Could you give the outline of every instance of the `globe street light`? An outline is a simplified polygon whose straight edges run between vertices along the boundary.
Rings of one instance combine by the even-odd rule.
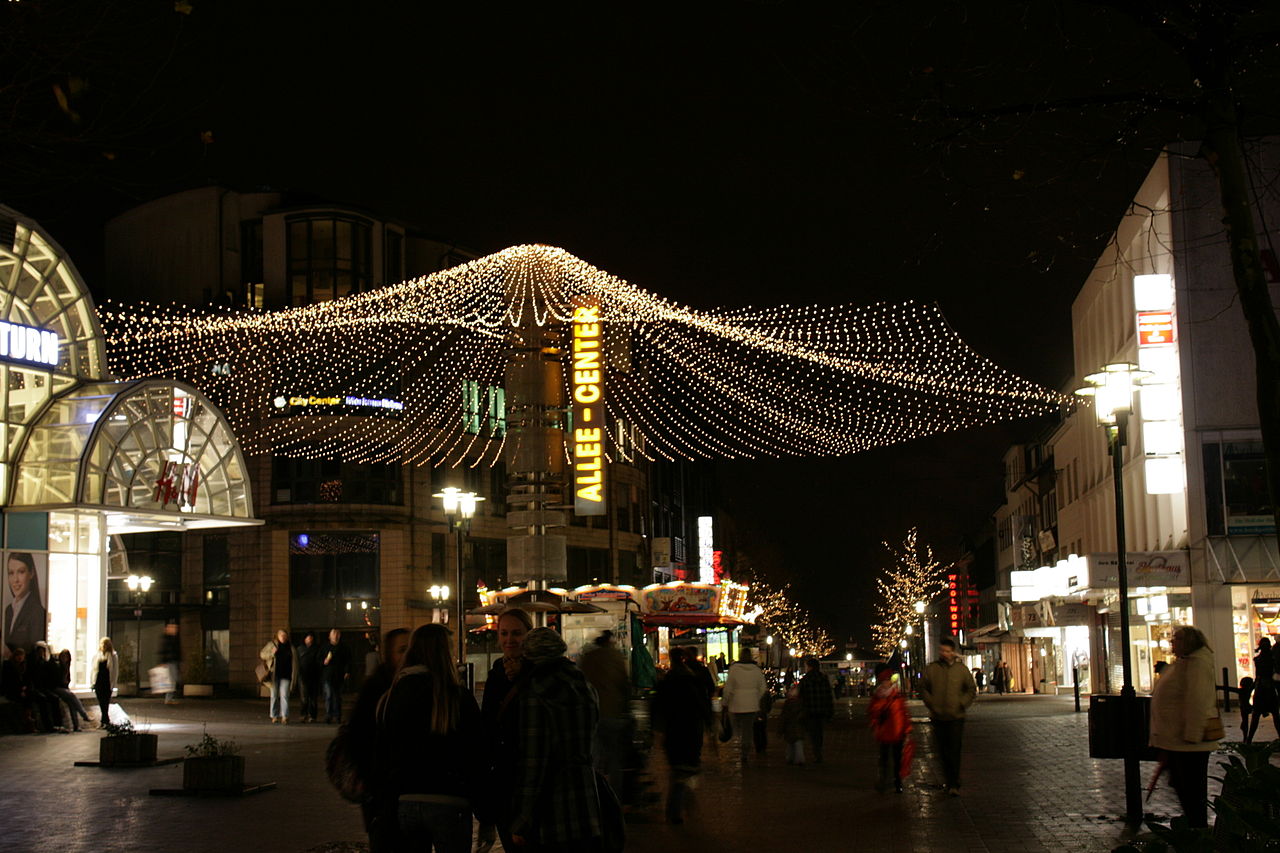
[[[140,627],[142,611],[142,604],[154,582],[153,578],[149,576],[129,575],[126,579],[126,584],[133,596],[135,607],[134,612],[136,624],[135,641],[135,676],[136,694],[141,695],[140,640]]]
[[[464,491],[456,487],[447,487],[432,496],[442,499],[443,510],[450,530],[455,533],[456,569],[456,584],[454,590],[456,597],[456,629],[458,645],[458,664],[465,676],[466,656],[465,614],[463,610],[465,599],[463,583],[463,541],[464,529],[469,529],[470,523],[475,514],[477,503],[485,499],[472,492]]]
[[[1135,737],[1138,731],[1136,697],[1132,681],[1131,644],[1125,527],[1123,475],[1123,448],[1127,441],[1127,423],[1133,407],[1133,398],[1136,386],[1151,374],[1129,363],[1114,363],[1103,366],[1102,371],[1085,377],[1088,387],[1078,389],[1075,394],[1093,398],[1097,422],[1105,429],[1111,458],[1114,492],[1122,661],[1121,711],[1124,735],[1124,774],[1126,814],[1129,823],[1135,825],[1143,820],[1139,762]]]

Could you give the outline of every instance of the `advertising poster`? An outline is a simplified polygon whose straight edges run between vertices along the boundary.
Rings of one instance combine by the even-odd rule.
[[[5,555],[5,568],[2,600],[3,608],[3,640],[10,650],[22,647],[31,655],[37,642],[46,639],[48,594],[47,590],[48,572],[48,554],[22,551],[7,551]]]

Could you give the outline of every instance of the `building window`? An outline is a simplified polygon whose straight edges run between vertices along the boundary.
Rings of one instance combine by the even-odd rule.
[[[1211,535],[1235,535],[1268,534],[1274,532],[1274,517],[1266,479],[1264,447],[1261,441],[1237,441],[1218,443],[1205,443],[1204,450],[1207,528]]]
[[[368,289],[372,286],[371,265],[371,228],[367,222],[335,217],[290,219],[288,227],[289,305],[296,306],[328,301]]]
[[[360,463],[275,457],[273,464],[273,504],[306,504],[323,503],[401,505],[403,468],[397,463]]]
[[[299,631],[314,631],[318,636],[330,628],[378,630],[380,605],[379,574],[380,537],[377,531],[306,531],[289,533],[290,593],[290,628]]]
[[[500,387],[485,385],[475,380],[462,380],[462,418],[464,431],[470,434],[498,438],[505,436],[506,429],[505,390]]]
[[[247,307],[260,309],[265,307],[263,228],[261,219],[242,223],[241,230],[240,252],[241,262],[240,278],[242,289],[241,304]]]
[[[404,280],[404,259],[403,255],[404,237],[400,232],[387,228],[385,232],[384,249],[384,261],[385,283],[390,284],[398,283]]]

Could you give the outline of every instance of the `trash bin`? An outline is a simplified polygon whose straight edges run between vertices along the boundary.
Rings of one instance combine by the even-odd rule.
[[[1158,760],[1157,750],[1148,746],[1150,725],[1150,696],[1137,696],[1133,698],[1135,720],[1127,728],[1124,723],[1122,697],[1118,695],[1095,695],[1091,696],[1088,717],[1089,743],[1089,754],[1091,758],[1101,758],[1116,759],[1125,757],[1126,728],[1138,746],[1136,753],[1140,760],[1151,761]]]

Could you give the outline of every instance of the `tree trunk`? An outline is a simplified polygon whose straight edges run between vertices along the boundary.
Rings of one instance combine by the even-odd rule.
[[[1257,380],[1257,403],[1264,448],[1267,481],[1277,530],[1280,531],[1280,377],[1280,326],[1261,262],[1249,182],[1234,100],[1228,85],[1220,84],[1206,100],[1206,123],[1205,154],[1217,177],[1224,213],[1224,223],[1235,281],[1254,351]]]

